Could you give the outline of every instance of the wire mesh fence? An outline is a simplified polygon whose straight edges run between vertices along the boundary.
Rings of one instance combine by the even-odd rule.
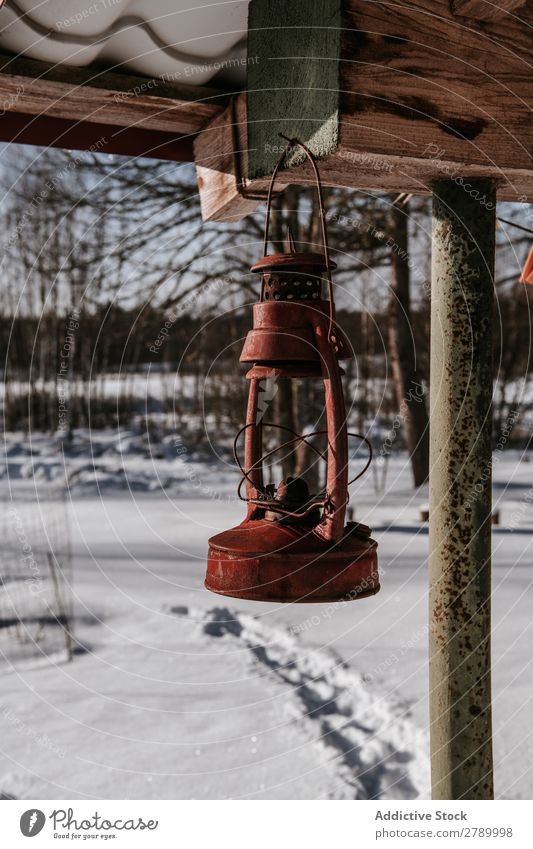
[[[70,660],[73,652],[72,621],[72,566],[69,521],[65,490],[50,487],[43,496],[42,488],[37,492],[33,487],[11,493],[3,497],[0,503],[0,522],[2,537],[0,549],[0,660],[14,664],[25,658],[61,652]]]

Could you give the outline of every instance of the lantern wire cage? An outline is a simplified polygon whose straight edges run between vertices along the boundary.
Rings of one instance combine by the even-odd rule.
[[[275,454],[283,449],[304,443],[318,456],[323,459],[327,467],[327,453],[316,447],[310,440],[316,437],[327,435],[327,430],[317,430],[301,435],[289,427],[271,422],[264,422],[263,426],[292,434],[292,437],[269,451],[265,452],[247,471],[243,465],[238,454],[238,441],[248,428],[255,427],[255,423],[248,423],[239,430],[234,440],[233,447],[233,456],[241,474],[237,490],[238,497],[241,501],[272,509],[286,516],[296,518],[303,518],[314,509],[325,507],[329,501],[327,492],[324,490],[310,497],[303,511],[291,511],[285,508],[281,502],[273,496],[272,490],[268,485],[260,487],[250,476],[253,471],[263,466],[266,461]],[[348,432],[346,437],[359,439],[368,448],[368,456],[363,468],[347,483],[349,487],[364,475],[370,466],[373,458],[372,444],[364,435],[353,432]],[[260,498],[250,498],[242,495],[242,487],[246,481],[260,491]]]

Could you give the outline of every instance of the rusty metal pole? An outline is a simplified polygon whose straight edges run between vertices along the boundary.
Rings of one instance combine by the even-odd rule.
[[[491,180],[475,179],[467,181],[443,180],[434,185],[431,314],[430,458],[430,532],[429,536],[430,608],[430,709],[432,793],[434,799],[493,799],[490,638],[491,487],[492,316],[495,239],[495,189]]]

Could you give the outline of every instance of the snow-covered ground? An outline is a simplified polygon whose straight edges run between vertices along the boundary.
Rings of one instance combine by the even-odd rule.
[[[390,460],[384,494],[375,494],[371,474],[356,484],[352,497],[356,518],[373,526],[379,549],[382,590],[375,598],[334,605],[279,605],[226,600],[208,593],[202,586],[208,536],[241,520],[244,506],[234,499],[235,474],[225,460],[207,465],[200,456],[136,450],[133,442],[101,438],[94,441],[94,458],[74,445],[66,459],[42,438],[33,439],[33,453],[19,436],[9,437],[3,487],[17,501],[18,493],[32,488],[44,500],[51,485],[67,477],[72,536],[76,653],[70,664],[59,646],[51,655],[37,645],[14,666],[1,659],[0,732],[0,795],[19,798],[425,798],[429,794],[427,676],[427,527],[418,520],[428,492],[413,492],[405,456],[397,455]],[[495,456],[495,507],[500,508],[500,526],[494,528],[494,714],[497,794],[506,798],[533,797],[533,726],[530,721],[533,675],[532,465],[512,451]],[[0,630],[0,650],[11,638]],[[104,479],[102,463],[113,467]]]

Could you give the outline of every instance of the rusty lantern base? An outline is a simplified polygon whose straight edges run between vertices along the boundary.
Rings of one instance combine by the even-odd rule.
[[[376,594],[380,589],[377,565],[377,543],[370,538],[370,529],[352,522],[345,526],[345,534],[341,540],[333,543],[325,540],[313,529],[260,519],[247,519],[241,525],[212,537],[209,541],[208,563],[205,585],[208,590],[225,596],[262,601],[299,603],[343,601],[353,600]]]

